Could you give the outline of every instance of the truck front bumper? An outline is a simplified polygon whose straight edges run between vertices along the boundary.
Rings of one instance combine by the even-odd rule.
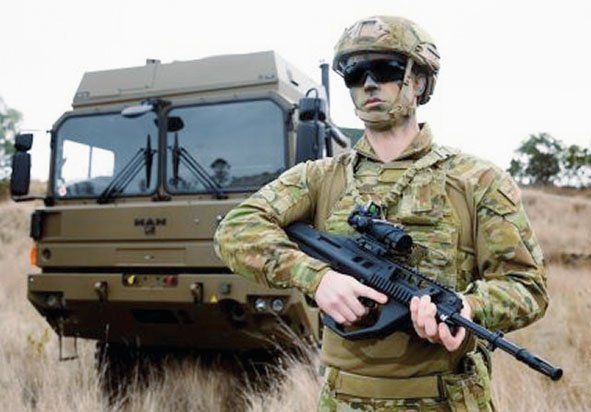
[[[186,274],[164,275],[160,274],[72,273],[41,273],[28,275],[28,298],[58,334],[143,346],[166,346],[201,349],[230,350],[247,350],[298,345],[297,341],[318,343],[319,339],[318,310],[308,305],[302,294],[295,290],[270,289],[233,274]]]

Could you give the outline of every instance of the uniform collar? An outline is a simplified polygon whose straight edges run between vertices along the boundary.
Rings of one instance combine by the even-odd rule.
[[[433,144],[433,136],[429,126],[426,122],[421,124],[419,124],[420,130],[416,137],[412,141],[411,143],[396,160],[405,160],[403,159],[411,160],[420,158],[430,150]],[[358,154],[376,161],[381,162],[375,153],[365,134],[364,134],[362,138],[357,142],[353,148]]]

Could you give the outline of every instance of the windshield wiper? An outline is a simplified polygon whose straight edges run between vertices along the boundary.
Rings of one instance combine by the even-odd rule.
[[[102,204],[107,203],[111,200],[119,196],[142,169],[144,166],[146,174],[146,188],[149,188],[151,184],[151,176],[153,157],[157,151],[152,149],[151,144],[151,137],[148,133],[146,147],[144,148],[140,148],[138,151],[115,176],[109,184],[101,193],[97,200],[97,203]]]
[[[227,197],[219,183],[209,175],[203,166],[183,147],[179,146],[178,139],[178,133],[175,132],[174,145],[169,147],[172,151],[173,173],[173,178],[176,183],[179,179],[179,166],[181,163],[186,166],[195,178],[208,189],[209,193],[213,193],[217,199],[226,199]]]

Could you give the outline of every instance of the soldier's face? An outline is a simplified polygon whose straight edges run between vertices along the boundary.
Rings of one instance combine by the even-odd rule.
[[[350,88],[350,94],[353,102],[356,108],[366,111],[382,111],[387,112],[393,105],[400,92],[400,86],[398,82],[379,83],[374,80],[371,76],[367,76],[363,86]]]
[[[365,111],[389,111],[400,92],[401,83],[404,73],[404,68],[392,61],[392,55],[377,53],[369,53],[367,54],[351,56],[347,62],[345,77],[346,83],[349,87],[351,97],[356,108]]]

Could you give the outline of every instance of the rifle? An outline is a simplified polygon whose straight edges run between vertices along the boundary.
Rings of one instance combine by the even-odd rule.
[[[322,319],[324,324],[341,337],[352,340],[363,339],[380,339],[407,325],[410,317],[409,303],[412,297],[417,296],[429,295],[437,307],[436,321],[447,323],[453,332],[457,327],[463,327],[488,343],[491,351],[499,348],[530,367],[556,381],[561,378],[563,371],[525,349],[504,339],[501,331],[493,332],[460,315],[463,306],[461,298],[452,290],[403,263],[412,251],[413,242],[402,226],[380,219],[381,211],[379,206],[372,202],[367,207],[357,206],[348,218],[348,222],[358,233],[352,237],[323,233],[302,222],[293,223],[284,229],[291,240],[295,242],[304,253],[330,264],[331,268],[342,273],[352,276],[362,283],[387,295],[390,299],[381,308],[374,323],[368,326],[349,330],[324,313]]]

